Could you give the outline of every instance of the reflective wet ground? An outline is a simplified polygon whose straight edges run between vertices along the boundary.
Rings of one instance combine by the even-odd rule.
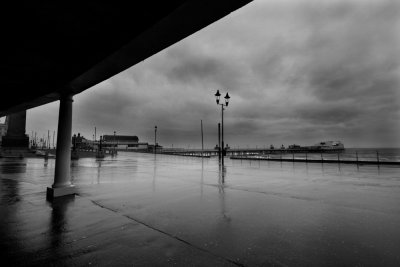
[[[384,166],[366,166],[327,164],[312,164],[285,162],[236,161],[226,160],[225,168],[221,168],[215,158],[208,159],[120,152],[117,157],[100,160],[89,158],[73,161],[72,166],[73,181],[79,192],[78,196],[49,203],[45,199],[45,188],[53,183],[54,159],[0,159],[0,227],[0,248],[6,260],[14,265],[47,265],[68,266],[72,265],[119,266],[298,266],[400,266],[400,168]]]

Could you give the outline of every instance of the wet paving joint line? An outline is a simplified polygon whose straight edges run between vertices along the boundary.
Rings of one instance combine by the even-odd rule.
[[[111,211],[115,213],[118,213],[118,210],[107,207],[97,202],[98,201],[91,200],[91,202],[100,207]]]
[[[183,239],[164,231],[148,224],[142,221],[132,217],[128,215],[120,214],[121,215],[144,226],[160,233],[179,241],[187,245],[196,249],[204,252],[228,262],[237,266],[246,267],[245,265],[241,263],[225,257],[221,256],[203,248],[197,246]],[[92,203],[104,209],[110,210],[111,211],[115,213],[118,213],[118,211],[114,209],[105,206],[93,200],[90,200]]]
[[[237,266],[246,267],[246,266],[238,262],[211,252],[211,251],[205,249],[197,246],[183,239],[157,228],[137,219],[132,217],[128,215],[122,215],[125,217],[132,220],[149,228],[156,231],[175,239],[192,247],[196,249],[207,253],[214,256],[222,259]]]

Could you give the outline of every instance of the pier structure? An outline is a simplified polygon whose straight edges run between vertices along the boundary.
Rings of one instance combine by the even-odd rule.
[[[230,157],[230,159],[237,160],[258,160],[269,161],[292,162],[319,163],[326,163],[372,165],[400,165],[400,162],[380,159],[378,151],[375,156],[368,159],[359,159],[357,152],[351,157],[348,156],[344,158],[340,156],[344,151],[343,149],[317,150],[319,149],[303,149],[299,148],[291,149],[273,149],[251,148],[244,148],[242,149],[239,148],[235,149],[226,149],[226,155]],[[180,156],[201,157],[212,157],[219,156],[220,153],[218,149],[164,149],[159,153]],[[320,155],[320,158],[315,158],[315,155]],[[314,154],[314,158],[310,156]],[[330,154],[330,158],[326,156]]]
[[[283,157],[277,158],[266,157],[254,156],[232,156],[231,159],[236,160],[255,160],[268,161],[289,162],[293,162],[316,163],[326,163],[345,164],[368,165],[396,165],[400,166],[400,162],[396,161],[390,161],[368,160],[357,160],[359,159],[354,160],[340,159],[340,156],[336,159],[328,159],[321,157],[321,159],[311,159],[306,156],[302,158],[281,158]]]
[[[257,155],[278,154],[282,154],[303,153],[339,153],[344,150],[329,150],[307,149],[280,149],[258,148],[230,148],[225,150],[226,156],[244,156]],[[168,154],[196,155],[199,154],[203,151],[205,155],[210,156],[218,156],[219,150],[217,149],[179,149],[175,148],[175,149],[164,148],[161,153]]]

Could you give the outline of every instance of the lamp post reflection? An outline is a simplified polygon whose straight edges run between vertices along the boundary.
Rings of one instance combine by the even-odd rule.
[[[102,160],[97,160],[98,165],[97,168],[97,184],[100,184],[100,182],[101,170],[100,172]]]
[[[152,187],[154,193],[156,190],[156,177],[157,165],[157,161],[156,154],[154,154],[154,163],[153,178]]]
[[[201,172],[201,179],[200,183],[201,189],[200,187],[201,198],[203,198],[203,194],[204,178],[204,159],[202,156],[201,161],[202,159]]]
[[[221,203],[221,211],[222,217],[225,222],[230,222],[231,220],[231,218],[227,215],[225,199],[225,182],[226,172],[226,168],[224,165],[220,165],[219,168],[218,187],[219,194]]]

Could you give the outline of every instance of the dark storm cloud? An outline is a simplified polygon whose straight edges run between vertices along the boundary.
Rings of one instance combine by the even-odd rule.
[[[369,9],[363,6],[356,10],[352,3],[342,3],[337,7],[324,12],[320,12],[323,20],[333,21],[325,26],[314,26],[314,31],[309,41],[311,50],[307,54],[310,59],[310,64],[307,70],[311,87],[317,97],[324,101],[331,99],[358,98],[375,98],[384,92],[393,95],[399,86],[399,61],[398,16],[399,5],[389,1],[387,5],[373,4],[374,8]]]
[[[314,104],[297,108],[297,114],[305,120],[323,124],[330,123],[350,125],[356,120],[362,120],[370,131],[376,131],[375,128],[381,128],[382,124],[371,125],[371,121],[375,118],[386,122],[389,116],[397,116],[399,109],[399,63],[398,15],[399,5],[393,1],[388,1],[383,4],[373,3],[366,4],[341,2],[329,8],[316,11],[307,9],[308,18],[313,18],[312,32],[309,42],[309,50],[306,54],[308,58],[304,73],[309,83],[309,87],[318,104]],[[386,125],[387,129],[395,134],[398,129],[395,125]],[[356,135],[361,129],[355,129],[350,135]]]
[[[143,140],[152,141],[155,124],[159,127],[161,141],[178,144],[198,143],[200,119],[205,127],[206,142],[211,146],[215,145],[216,126],[220,119],[220,108],[215,103],[213,95],[218,88],[223,93],[230,92],[231,102],[225,113],[226,141],[233,144],[274,144],[289,143],[312,144],[325,139],[340,139],[346,144],[364,146],[388,144],[400,146],[399,133],[400,107],[399,90],[400,84],[399,15],[400,5],[398,1],[337,0],[333,1],[302,0],[261,1],[254,2],[135,66],[75,97],[74,127],[90,136],[94,124],[109,132],[135,133]]]
[[[221,61],[216,58],[209,55],[199,55],[194,49],[190,51],[186,49],[171,49],[167,55],[168,61],[172,63],[166,70],[166,76],[170,79],[176,82],[181,82],[189,84],[195,81],[201,81],[205,79],[210,80],[215,80],[219,73],[223,71],[227,66]]]
[[[165,65],[160,68],[159,73],[165,76],[168,81],[172,83],[184,84],[192,87],[197,85],[201,86],[202,85],[210,86],[210,88],[230,88],[230,91],[234,91],[239,89],[242,82],[242,76],[240,68],[237,64],[232,64],[233,56],[229,59],[222,54],[217,53],[223,48],[217,46],[213,49],[209,50],[200,43],[199,46],[195,46],[191,43],[181,43],[166,52],[165,57],[166,64],[168,64],[168,68],[165,68]]]
[[[317,105],[310,105],[306,107],[301,107],[297,108],[295,117],[302,121],[306,121],[310,122],[314,124],[323,125],[333,125],[337,126],[338,123],[346,123],[351,121],[358,117],[362,112],[362,110],[358,109],[352,105],[334,105],[319,104]]]

